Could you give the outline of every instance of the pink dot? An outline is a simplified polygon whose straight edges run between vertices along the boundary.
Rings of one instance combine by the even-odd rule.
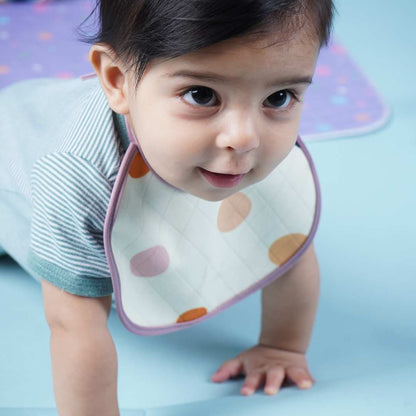
[[[45,3],[35,3],[33,6],[35,13],[41,14],[47,11],[48,5]]]
[[[347,84],[348,80],[348,78],[346,76],[342,75],[338,77],[338,83],[341,84]]]
[[[317,76],[326,77],[330,76],[332,72],[331,67],[330,67],[326,65],[320,65],[319,67],[318,65],[315,72]]]
[[[364,91],[366,97],[370,97],[374,96],[374,90],[371,88],[366,88]]]
[[[87,10],[85,11],[91,12],[94,8],[90,1],[86,1],[83,6],[84,10]]]
[[[156,276],[166,271],[169,266],[169,255],[167,251],[164,247],[159,245],[148,249],[137,254],[130,260],[130,269],[132,273],[136,276],[143,277],[151,277]]]
[[[71,72],[67,72],[63,71],[56,74],[57,79],[58,78],[63,79],[69,79],[73,78],[73,74]]]
[[[346,54],[346,50],[342,45],[338,44],[335,44],[331,46],[330,49],[331,52],[336,55],[342,55]]]

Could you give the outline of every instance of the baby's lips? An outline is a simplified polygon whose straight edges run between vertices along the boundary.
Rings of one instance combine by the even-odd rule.
[[[200,168],[202,175],[206,180],[210,184],[216,187],[221,188],[230,188],[235,186],[239,184],[243,178],[244,178],[245,174],[240,174],[234,175],[217,173],[213,172]]]

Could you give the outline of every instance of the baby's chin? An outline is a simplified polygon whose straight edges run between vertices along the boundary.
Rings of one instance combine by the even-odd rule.
[[[185,190],[184,191],[200,199],[211,202],[217,202],[222,201],[240,192],[252,184],[251,182],[246,184],[240,184],[234,188],[230,189],[213,188],[213,189]]]

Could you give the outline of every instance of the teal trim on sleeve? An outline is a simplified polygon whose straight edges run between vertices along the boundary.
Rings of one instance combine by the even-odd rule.
[[[113,291],[111,277],[97,278],[85,276],[79,276],[71,273],[49,262],[42,259],[32,252],[30,252],[28,256],[28,266],[31,272],[35,273],[40,278],[44,279],[59,288],[71,294],[86,297],[93,297],[93,298],[111,295]]]

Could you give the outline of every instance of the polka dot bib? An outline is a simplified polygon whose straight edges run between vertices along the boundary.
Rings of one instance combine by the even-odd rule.
[[[129,143],[116,180],[105,222],[104,239],[105,249],[111,273],[118,315],[123,323],[130,331],[142,335],[156,335],[186,328],[209,318],[271,282],[291,268],[309,246],[316,231],[320,210],[320,198],[319,187],[313,163],[302,141],[298,139],[297,144],[288,156],[266,179],[241,191],[222,201],[206,201],[171,187],[150,169],[142,155],[134,134],[128,130]]]

